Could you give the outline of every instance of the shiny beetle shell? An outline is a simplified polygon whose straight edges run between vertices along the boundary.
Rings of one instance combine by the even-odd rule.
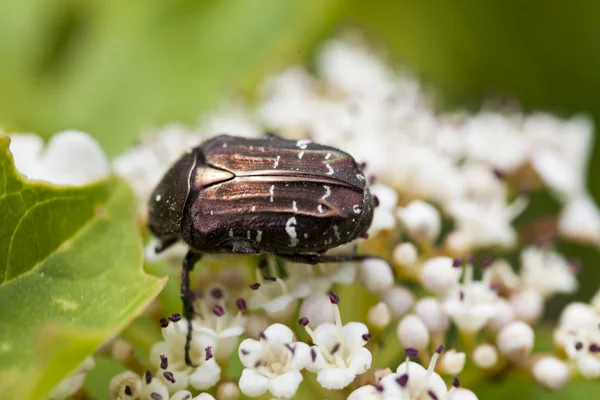
[[[209,140],[185,154],[166,174],[153,192],[149,206],[149,227],[164,245],[182,239],[193,251],[207,253],[252,253],[267,252],[284,255],[289,254],[321,253],[365,235],[372,221],[374,205],[361,168],[350,155],[338,149],[313,143],[308,140],[291,141],[275,137],[251,139],[222,135]]]

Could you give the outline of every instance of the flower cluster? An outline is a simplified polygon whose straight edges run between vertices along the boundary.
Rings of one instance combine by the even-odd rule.
[[[305,378],[316,379],[316,396],[323,399],[327,390],[341,391],[351,399],[425,399],[468,400],[477,398],[473,391],[460,387],[459,375],[465,367],[474,369],[482,377],[500,377],[511,366],[528,371],[541,386],[557,391],[571,379],[597,379],[600,375],[600,290],[588,304],[573,303],[566,307],[554,332],[557,354],[533,354],[536,323],[543,317],[546,301],[558,294],[572,294],[578,290],[579,261],[561,255],[554,244],[559,239],[600,247],[600,212],[584,185],[593,131],[591,122],[581,115],[564,120],[545,113],[528,114],[491,109],[475,113],[460,112],[441,114],[433,109],[419,84],[407,75],[393,70],[366,48],[349,40],[334,40],[324,44],[317,57],[316,76],[297,66],[270,78],[263,85],[259,105],[254,113],[236,105],[207,116],[196,130],[177,125],[168,126],[112,161],[112,170],[129,181],[140,201],[140,216],[145,219],[147,198],[168,167],[187,149],[220,132],[258,138],[264,126],[286,138],[307,139],[341,148],[366,164],[367,179],[378,203],[368,237],[357,242],[360,251],[381,256],[358,263],[302,265],[267,257],[256,262],[219,263],[241,273],[233,279],[206,272],[201,280],[202,292],[196,293],[190,348],[192,366],[186,365],[184,349],[189,322],[176,313],[160,320],[163,339],[150,349],[150,365],[116,376],[110,384],[112,399],[188,399],[203,390],[195,399],[237,399],[241,392],[252,397],[268,392],[278,398],[293,398]],[[29,178],[78,185],[106,176],[110,166],[91,138],[80,133],[68,132],[57,135],[45,149],[37,137],[14,135],[11,147],[18,169]],[[530,208],[530,193],[548,191],[560,206],[559,214],[516,226],[515,220]],[[350,322],[343,326],[338,297],[331,289],[351,287],[353,291]],[[244,367],[237,374],[224,367],[236,356]],[[175,266],[181,261],[181,252],[175,251],[165,256]],[[449,343],[447,332],[454,324],[460,339]],[[146,256],[148,262],[157,260],[150,242]],[[209,287],[206,282],[218,281],[221,286]],[[81,152],[63,151],[76,145]],[[450,389],[443,378],[453,377]],[[452,344],[446,352],[441,343]],[[357,251],[350,246],[339,251]]]

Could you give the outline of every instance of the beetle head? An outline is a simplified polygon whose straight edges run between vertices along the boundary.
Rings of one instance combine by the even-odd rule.
[[[168,171],[154,190],[149,201],[149,215],[148,222],[150,230],[157,238],[163,242],[168,242],[182,238],[181,225],[185,210],[184,210],[190,190],[190,176],[196,164],[196,152],[192,151],[187,153],[174,164]]]

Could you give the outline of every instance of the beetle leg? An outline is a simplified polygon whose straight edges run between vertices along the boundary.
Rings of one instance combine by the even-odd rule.
[[[334,255],[308,254],[276,254],[276,255],[289,261],[314,265],[321,263],[330,263],[349,262],[353,262],[362,261],[368,259],[381,258],[377,256],[356,254]]]
[[[190,289],[190,280],[189,273],[193,270],[195,263],[199,261],[201,257],[201,253],[197,253],[190,250],[186,255],[183,262],[181,276],[181,282],[180,295],[183,306],[183,314],[187,321],[187,330],[185,348],[185,362],[187,366],[193,367],[197,366],[191,362],[190,355],[190,351],[192,335],[192,320],[194,313],[194,305],[193,307],[194,294]]]

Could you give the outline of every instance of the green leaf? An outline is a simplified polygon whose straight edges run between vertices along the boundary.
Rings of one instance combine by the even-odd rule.
[[[16,171],[8,150],[9,138],[0,135],[0,305],[0,398],[40,399],[103,342],[118,332],[146,307],[149,302],[158,295],[166,280],[150,276],[142,272],[142,254],[141,239],[135,223],[135,205],[132,194],[125,183],[117,179],[111,179],[83,187],[56,187],[49,184],[24,180]]]

